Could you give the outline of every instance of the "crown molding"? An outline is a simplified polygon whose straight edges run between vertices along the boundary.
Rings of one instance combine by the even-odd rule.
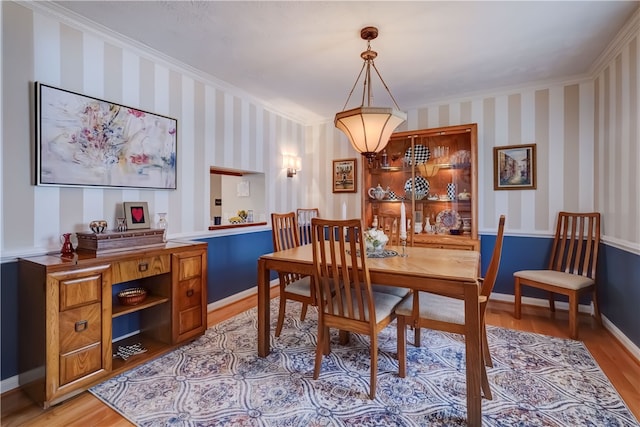
[[[614,59],[621,51],[634,37],[638,37],[640,34],[640,5],[633,14],[601,54],[594,62],[589,69],[589,74],[593,79],[602,72]]]

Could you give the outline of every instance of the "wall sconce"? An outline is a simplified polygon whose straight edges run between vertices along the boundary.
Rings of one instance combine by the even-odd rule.
[[[283,166],[287,171],[287,177],[293,177],[297,172],[301,170],[301,158],[293,155],[288,155],[284,154],[283,157]]]

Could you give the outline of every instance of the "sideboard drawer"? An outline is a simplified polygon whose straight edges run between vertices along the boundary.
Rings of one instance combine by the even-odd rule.
[[[60,311],[68,310],[81,305],[99,302],[101,300],[102,286],[102,274],[95,274],[82,277],[75,277],[60,281]]]
[[[171,271],[171,267],[170,254],[150,257],[116,262],[112,266],[112,271],[113,283],[121,283],[143,278],[167,273]]]
[[[64,385],[98,371],[102,370],[102,347],[100,341],[94,344],[72,352],[60,355],[60,386]]]
[[[60,313],[59,321],[60,353],[67,353],[72,351],[101,341],[102,334],[101,305],[99,302],[94,304],[80,307]]]

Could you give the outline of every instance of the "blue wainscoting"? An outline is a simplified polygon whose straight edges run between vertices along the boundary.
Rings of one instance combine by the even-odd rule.
[[[273,252],[271,230],[201,239],[208,244],[208,303],[214,302],[257,286],[257,259],[261,254]],[[640,316],[637,308],[640,304],[640,256],[602,244],[599,262],[599,293],[602,313],[636,345],[640,347]],[[17,261],[1,264],[0,311],[1,380],[5,380],[18,374],[17,335],[17,291],[18,287]],[[494,292],[513,295],[513,272],[524,269],[546,268],[551,244],[551,238],[513,237],[505,236],[500,270]],[[489,263],[495,240],[495,235],[483,235],[481,245],[483,275]],[[523,288],[523,295],[545,299],[544,293],[532,288]],[[118,325],[118,329],[126,329],[126,325]]]
[[[515,237],[505,236],[503,242],[503,247],[500,266],[498,276],[493,292],[503,294],[508,294],[513,295],[514,291],[513,281],[513,272],[526,269],[545,269],[548,263],[548,255],[551,249],[552,239],[548,238]],[[496,238],[496,235],[483,235],[481,238],[481,252],[482,274],[484,276],[490,262]],[[533,297],[541,297],[546,299],[546,294],[536,289],[529,288],[523,289],[523,295]]]
[[[18,312],[17,308],[18,294],[18,262],[12,262],[10,263],[5,263],[0,266],[0,339],[0,347],[1,351],[0,358],[0,375],[2,380],[18,375]]]
[[[257,259],[263,254],[273,252],[271,229],[259,232],[208,238],[199,240],[208,243],[208,285],[207,289],[209,302],[217,301],[253,287],[257,286]],[[272,274],[272,278],[278,277],[276,274]]]
[[[640,256],[611,246],[603,246],[599,255],[598,278],[600,310],[630,341],[640,348]]]

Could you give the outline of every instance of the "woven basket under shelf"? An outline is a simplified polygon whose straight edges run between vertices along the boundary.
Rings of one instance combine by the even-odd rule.
[[[136,305],[142,302],[146,299],[147,295],[147,290],[143,288],[129,288],[118,293],[117,296],[120,304],[125,305]]]

